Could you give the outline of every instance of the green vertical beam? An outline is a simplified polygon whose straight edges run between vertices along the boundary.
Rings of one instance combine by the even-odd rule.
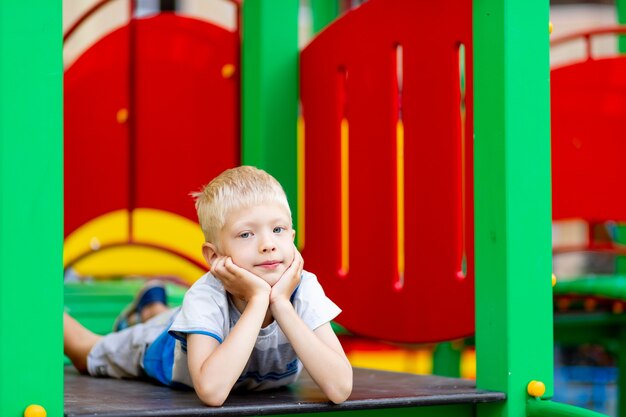
[[[626,329],[621,325],[617,337],[618,346],[617,357],[618,369],[617,392],[617,417],[626,417]]]
[[[297,218],[297,146],[298,84],[298,22],[299,0],[246,0],[243,5],[242,98],[242,163],[265,169],[277,178],[285,189],[293,212],[294,222]]]
[[[461,371],[460,367],[461,361],[461,354],[462,347],[455,346],[455,342],[443,342],[438,344],[437,344],[433,353],[433,360],[432,358],[433,366],[432,373],[439,376],[454,377],[459,378]]]
[[[481,388],[502,391],[507,395],[506,403],[478,406],[481,416],[526,416],[526,386],[532,379],[544,382],[547,388],[545,397],[551,396],[553,388],[553,357],[551,273],[551,213],[549,91],[549,0],[475,0],[473,8],[474,38],[475,136],[475,221],[477,385]]]
[[[0,415],[7,417],[22,416],[26,407],[32,403],[45,407],[48,416],[63,416],[63,371],[62,326],[63,299],[62,286],[63,198],[62,174],[63,170],[62,149],[62,0],[34,0],[29,2],[0,1],[0,324]]]
[[[619,24],[626,24],[626,0],[615,0],[615,4],[616,10],[617,20]],[[621,53],[626,53],[626,35],[618,36],[618,51]]]
[[[312,17],[312,25],[313,33],[316,34],[333,21],[339,14],[339,0],[309,0]]]

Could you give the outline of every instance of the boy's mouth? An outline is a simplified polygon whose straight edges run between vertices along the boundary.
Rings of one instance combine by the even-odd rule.
[[[265,269],[274,269],[278,267],[281,263],[280,261],[274,260],[269,260],[271,261],[266,261],[259,264],[257,264],[257,266]]]

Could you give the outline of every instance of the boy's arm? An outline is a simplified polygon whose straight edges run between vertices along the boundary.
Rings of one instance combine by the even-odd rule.
[[[294,261],[272,290],[270,297],[270,308],[273,316],[290,342],[307,371],[331,402],[338,404],[346,400],[352,391],[352,368],[345,354],[341,345],[329,323],[324,324],[313,331],[306,324],[296,312],[289,298],[299,283],[303,263],[300,253],[296,250]]]
[[[324,324],[313,331],[304,323],[290,303],[275,303],[271,306],[274,317],[289,340],[301,361],[313,380],[314,380],[330,401],[337,404],[347,400],[352,390],[352,368],[336,336],[329,323]]]
[[[225,285],[226,290],[236,296],[246,299],[247,304],[240,318],[232,329],[230,333],[221,344],[215,339],[209,336],[198,334],[191,334],[187,337],[188,357],[188,365],[196,393],[205,404],[212,406],[221,406],[228,396],[232,388],[241,374],[250,356],[268,309],[270,288],[264,281],[245,271],[238,271],[238,280],[233,276],[231,270],[232,261],[225,259],[217,268],[221,272],[216,272],[215,263],[213,269],[215,274]]]

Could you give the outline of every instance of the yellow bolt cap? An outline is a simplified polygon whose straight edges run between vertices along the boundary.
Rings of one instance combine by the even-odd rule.
[[[235,66],[232,64],[225,64],[222,68],[222,77],[225,78],[231,78],[233,75],[235,71]]]
[[[47,413],[45,409],[41,406],[36,404],[32,404],[27,407],[24,412],[24,417],[46,417]]]
[[[120,108],[122,109],[119,109],[116,115],[116,119],[118,123],[122,124],[126,122],[128,119],[129,114],[128,109],[124,108]]]
[[[552,287],[554,287],[555,286],[557,282],[557,278],[555,274],[553,272],[552,277]]]
[[[527,389],[527,391],[530,396],[535,397],[540,397],[544,395],[546,390],[544,382],[533,380],[528,384]]]
[[[549,22],[549,33],[550,35],[553,31],[553,23],[551,22]]]

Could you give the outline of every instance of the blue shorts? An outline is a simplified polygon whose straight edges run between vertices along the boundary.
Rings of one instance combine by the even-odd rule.
[[[159,348],[168,349],[167,339],[162,335],[167,335],[171,340],[172,347],[170,357],[173,362],[173,337],[169,336],[167,332],[179,308],[175,308],[162,313],[143,323],[137,324],[117,332],[111,333],[102,337],[91,350],[87,359],[87,366],[89,374],[95,376],[105,376],[117,378],[137,378],[149,376],[161,382],[161,379],[150,374],[145,368],[144,362],[147,357],[152,362],[151,358],[155,356],[157,349],[151,349],[152,345],[159,340]],[[168,352],[164,352],[161,355],[163,359]],[[160,375],[153,370],[152,374]]]

